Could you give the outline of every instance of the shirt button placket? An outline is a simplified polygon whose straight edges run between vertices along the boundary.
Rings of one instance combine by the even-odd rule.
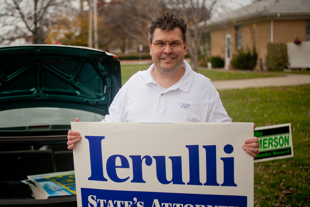
[[[163,111],[165,108],[165,94],[163,93],[161,93],[159,97],[158,106],[158,111]]]

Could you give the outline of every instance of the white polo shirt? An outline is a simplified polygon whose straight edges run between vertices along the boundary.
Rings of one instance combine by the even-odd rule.
[[[219,94],[209,79],[204,76],[193,71],[187,61],[184,60],[183,65],[185,72],[182,78],[177,83],[166,89],[160,86],[153,77],[152,72],[154,65],[152,64],[147,70],[138,72],[131,77],[118,92],[113,101],[109,109],[109,115],[106,115],[103,121],[114,122],[231,122],[231,120],[224,108],[221,101]]]

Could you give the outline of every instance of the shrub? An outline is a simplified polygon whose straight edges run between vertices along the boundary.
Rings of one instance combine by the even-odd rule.
[[[212,65],[212,68],[222,68],[224,67],[224,63],[225,63],[224,59],[219,56],[212,56],[211,58],[210,56],[210,61]]]
[[[284,43],[268,43],[267,45],[267,49],[266,66],[268,70],[280,70],[287,69],[288,67],[288,62],[287,45]]]
[[[237,69],[250,70],[254,69],[257,63],[258,54],[257,54],[255,46],[254,46],[252,51],[251,52],[248,48],[245,52],[243,49],[237,51],[237,55],[235,55],[231,61],[232,66]]]

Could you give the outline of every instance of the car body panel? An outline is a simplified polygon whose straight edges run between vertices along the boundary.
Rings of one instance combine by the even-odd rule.
[[[0,48],[0,111],[10,109],[30,107],[56,107],[76,109],[90,111],[95,113],[106,114],[109,106],[121,85],[121,79],[120,64],[112,55],[99,50],[77,47],[46,45],[30,45],[28,46],[4,47]]]
[[[0,168],[0,206],[52,206],[76,206],[76,196],[55,197],[44,200],[36,200],[31,196],[31,192],[21,183],[22,179],[27,179],[27,175],[67,171],[73,170],[73,157],[72,150],[67,150],[67,135],[71,123],[77,116],[82,121],[101,121],[104,115],[108,113],[108,109],[114,97],[121,86],[121,76],[120,63],[117,57],[103,51],[89,48],[57,45],[27,45],[21,46],[0,47]]]

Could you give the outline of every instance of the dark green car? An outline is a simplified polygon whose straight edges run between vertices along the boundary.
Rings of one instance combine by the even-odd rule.
[[[53,45],[31,45],[23,46],[0,47],[0,167],[0,205],[9,206],[35,205],[42,206],[76,206],[76,196],[69,196],[49,198],[45,200],[35,200],[31,195],[30,189],[19,181],[27,179],[27,175],[66,171],[73,170],[73,158],[72,151],[67,150],[67,135],[71,123],[77,117],[82,121],[101,121],[108,112],[108,108],[121,85],[121,78],[120,63],[117,57],[102,51],[88,48]]]

